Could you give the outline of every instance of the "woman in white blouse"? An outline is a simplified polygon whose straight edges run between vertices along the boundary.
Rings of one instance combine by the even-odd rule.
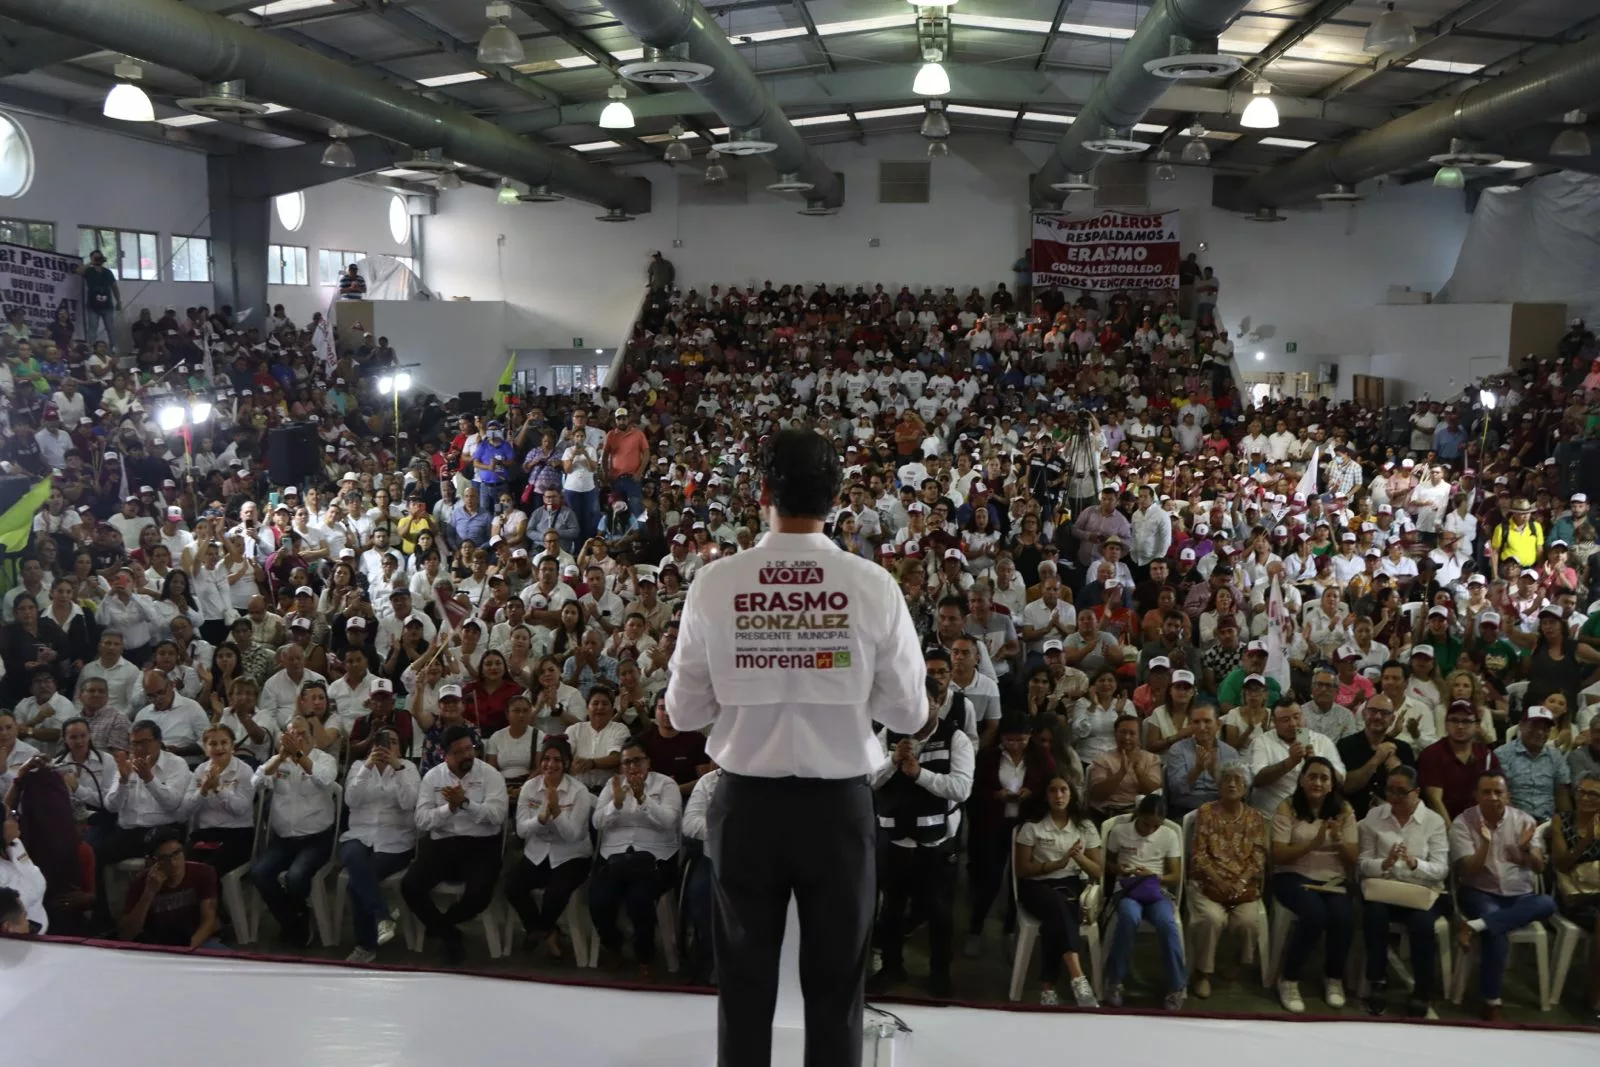
[[[532,726],[532,704],[526,695],[513,696],[507,707],[508,725],[492,734],[485,742],[485,757],[490,764],[500,771],[512,797],[532,772],[539,732]]]
[[[1414,516],[1417,530],[1425,535],[1433,535],[1438,529],[1450,496],[1450,486],[1441,467],[1431,467],[1421,483],[1411,494],[1409,508]]]
[[[1188,723],[1189,713],[1195,702],[1196,690],[1194,674],[1186,669],[1172,672],[1171,680],[1164,703],[1154,709],[1144,725],[1144,748],[1152,753],[1161,754],[1177,742],[1192,735],[1192,729]]]
[[[95,747],[88,721],[79,717],[66,720],[62,727],[63,750],[54,763],[57,773],[61,774],[72,797],[75,813],[79,822],[84,824],[83,839],[93,847],[116,831],[117,815],[106,808],[106,799],[118,777],[115,760]]]
[[[515,831],[525,841],[523,852],[508,874],[503,888],[508,905],[515,911],[531,939],[542,939],[547,953],[556,960],[563,955],[556,927],[570,900],[587,878],[592,864],[593,845],[588,831],[595,799],[578,779],[567,773],[572,761],[571,750],[563,736],[546,737],[540,748],[537,777],[524,782],[515,811]],[[543,898],[535,903],[534,893],[543,891]]]
[[[1119,692],[1117,676],[1109,669],[1104,669],[1095,676],[1089,692],[1075,704],[1071,715],[1070,730],[1072,746],[1085,766],[1098,756],[1115,748],[1115,722],[1120,716],[1137,714],[1129,697]]]
[[[1477,534],[1477,519],[1471,510],[1472,499],[1467,493],[1457,493],[1451,500],[1450,510],[1445,514],[1441,526],[1443,531],[1455,533],[1459,537],[1456,550],[1457,558],[1462,560],[1470,558]]]
[[[1224,586],[1213,593],[1211,607],[1200,616],[1200,647],[1205,648],[1215,643],[1217,624],[1220,618],[1231,617],[1238,622],[1242,631],[1248,632],[1248,612],[1243,605],[1239,604],[1231,588]]]
[[[628,728],[615,718],[614,695],[606,684],[598,684],[592,689],[587,705],[587,719],[569,726],[564,735],[569,743],[573,756],[570,770],[593,792],[598,792],[616,773],[621,764],[621,751],[630,734]]]
[[[1086,946],[1081,933],[1082,919],[1079,903],[1081,892],[1103,876],[1103,856],[1100,837],[1080,797],[1064,777],[1052,777],[1046,786],[1047,814],[1037,822],[1024,824],[1017,831],[1013,852],[1019,902],[1041,925],[1041,1005],[1059,1004],[1056,983],[1063,965],[1069,973],[1075,1003],[1085,1009],[1099,1006],[1081,962]]]
[[[227,639],[227,622],[233,613],[227,571],[223,561],[222,544],[216,541],[209,541],[192,554],[191,569],[192,591],[202,619],[199,629],[203,637],[215,646]]]
[[[387,728],[374,731],[369,757],[353,764],[346,776],[344,802],[349,814],[348,827],[338,845],[339,861],[348,874],[348,890],[356,936],[356,947],[347,959],[354,962],[369,962],[376,958],[376,949],[393,938],[396,928],[382,888],[382,881],[406,868],[414,856],[417,832],[414,811],[421,780],[416,766],[400,756],[400,738],[396,732]]]
[[[178,810],[179,819],[192,820],[194,830],[188,848],[190,859],[211,866],[218,877],[250,861],[255,834],[253,769],[234,754],[234,733],[229,727],[218,724],[207,727],[201,739],[208,759],[192,771]]]
[[[586,714],[585,703],[578,689],[563,682],[559,663],[553,658],[547,657],[538,664],[536,676],[536,685],[530,687],[535,715],[539,717],[557,716],[570,725],[580,722]]]
[[[1323,590],[1317,603],[1306,609],[1305,616],[1306,636],[1308,641],[1322,652],[1324,657],[1331,658],[1333,653],[1339,646],[1350,642],[1352,638],[1349,627],[1349,608],[1341,601],[1339,590],[1333,586]]]

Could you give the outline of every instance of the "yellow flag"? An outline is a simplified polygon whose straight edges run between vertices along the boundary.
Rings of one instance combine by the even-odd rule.
[[[34,517],[47,501],[53,485],[53,478],[47,477],[40,481],[0,517],[0,544],[7,552],[14,553],[21,552],[27,545]]]
[[[498,382],[492,408],[497,415],[504,415],[509,409],[508,396],[513,381],[516,358],[514,352],[508,359],[504,370]]]

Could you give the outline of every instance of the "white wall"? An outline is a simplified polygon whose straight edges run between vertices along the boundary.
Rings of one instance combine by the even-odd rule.
[[[15,112],[9,113],[27,133],[35,154],[35,176],[30,189],[19,198],[0,199],[0,217],[55,223],[57,251],[78,254],[80,226],[90,226],[159,233],[162,279],[169,279],[172,236],[210,236],[206,160],[200,152]],[[325,308],[333,293],[315,285],[315,249],[334,248],[395,255],[409,254],[409,244],[393,241],[388,226],[389,191],[350,180],[308,189],[306,220],[298,234],[285,233],[274,216],[272,241],[309,247],[313,285],[270,287],[271,302],[282,303],[298,322]],[[158,314],[166,306],[213,305],[213,287],[207,283],[148,282],[132,280],[119,283],[130,318],[145,306]]]
[[[498,206],[489,191],[469,188],[442,196],[438,215],[425,222],[425,281],[438,293],[508,301],[529,311],[545,345],[566,345],[571,337],[626,331],[652,249],[673,260],[682,286],[787,282],[983,286],[1011,280],[1011,266],[1027,241],[1026,183],[1045,147],[968,134],[952,139],[950,156],[934,162],[929,205],[877,204],[877,160],[926,158],[924,140],[907,135],[822,147],[823,158],[845,175],[846,205],[832,218],[799,217],[797,199],[754,190],[744,206],[679,206],[676,183],[701,181],[698,170],[652,166],[639,170],[655,184],[655,210],[628,225],[595,223],[596,208],[571,201],[548,205]],[[1247,320],[1258,339],[1237,339],[1248,370],[1313,371],[1318,362],[1339,362],[1342,383],[1372,349],[1359,324],[1393,284],[1433,290],[1448,277],[1468,222],[1460,197],[1427,186],[1385,187],[1379,196],[1353,209],[1292,212],[1287,223],[1260,225],[1210,206],[1210,172],[1180,167],[1178,181],[1150,184],[1153,207],[1180,209],[1184,246],[1209,245],[1201,257],[1221,278],[1220,311],[1230,332]]]
[[[282,303],[292,320],[303,324],[313,311],[325,311],[337,294],[337,288],[320,286],[317,271],[317,250],[325,249],[400,256],[411,255],[411,241],[394,241],[388,224],[390,201],[397,194],[384,188],[351,181],[339,181],[305,190],[306,217],[298,232],[287,231],[273,211],[270,238],[271,243],[308,247],[309,286],[268,286],[269,303]]]
[[[1389,401],[1410,400],[1425,392],[1436,398],[1456,394],[1474,379],[1504,372],[1508,366],[1513,304],[1501,304],[1447,304],[1382,306],[1371,315],[1372,337],[1371,373],[1406,385],[1398,394],[1391,385]]]

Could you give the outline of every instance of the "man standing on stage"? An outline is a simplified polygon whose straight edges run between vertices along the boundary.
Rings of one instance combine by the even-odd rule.
[[[834,446],[812,431],[787,429],[766,441],[761,458],[761,499],[770,530],[755,547],[703,568],[690,588],[670,672],[666,706],[677,729],[712,727],[707,749],[723,773],[709,811],[708,848],[715,884],[714,944],[719,980],[719,1063],[726,1067],[765,1067],[769,1065],[781,943],[790,893],[795,895],[801,926],[807,1067],[860,1067],[863,1043],[863,999],[875,905],[875,821],[869,777],[885,759],[872,720],[899,734],[917,733],[928,721],[923,655],[906,604],[889,571],[840,550],[821,530],[838,497],[842,470]]]

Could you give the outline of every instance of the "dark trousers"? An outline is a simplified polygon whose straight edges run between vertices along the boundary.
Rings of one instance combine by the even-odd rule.
[[[1087,948],[1081,929],[1082,924],[1079,899],[1085,882],[1077,878],[1056,879],[1018,879],[1017,890],[1020,904],[1040,922],[1041,962],[1040,982],[1053,985],[1059,977],[1065,954],[1074,953],[1083,956]]]
[[[902,968],[905,935],[909,925],[907,914],[908,906],[927,921],[931,974],[948,976],[952,952],[953,902],[957,855],[954,840],[943,845],[906,847],[884,842],[879,847],[879,874],[883,897],[875,932],[885,970]]]
[[[254,827],[197,829],[191,837],[188,849],[188,859],[211,866],[219,878],[231,871],[250,862],[255,835]]]
[[[402,879],[400,892],[408,907],[429,933],[446,937],[459,937],[458,925],[481,914],[491,902],[501,869],[502,837],[496,834],[480,837],[457,836],[419,839],[416,858]],[[462,883],[464,891],[460,899],[442,912],[430,895],[437,886],[447,882]]]
[[[350,902],[357,945],[370,951],[378,949],[379,923],[390,918],[390,906],[382,891],[383,880],[406,868],[414,855],[414,851],[395,852],[379,852],[359,840],[351,839],[338,843],[338,855],[347,875],[347,894]]]
[[[1369,984],[1385,982],[1387,977],[1389,924],[1394,923],[1402,924],[1408,936],[1414,982],[1412,997],[1416,1000],[1428,1002],[1439,994],[1439,957],[1433,924],[1449,904],[1447,896],[1441,896],[1430,909],[1414,909],[1367,900],[1363,902],[1363,930],[1366,954],[1366,974]]]
[[[1485,929],[1478,934],[1481,948],[1480,991],[1484,1000],[1498,1000],[1501,996],[1505,971],[1509,955],[1509,934],[1532,923],[1544,920],[1554,913],[1556,905],[1553,896],[1533,893],[1511,896],[1494,894],[1461,885],[1457,893],[1462,912],[1469,918],[1484,919]]]
[[[272,835],[265,849],[252,864],[247,878],[259,893],[281,929],[292,934],[303,928],[308,912],[308,900],[314,875],[331,857],[336,830],[331,827],[319,833],[292,838]]]
[[[1290,937],[1280,978],[1285,981],[1299,981],[1302,969],[1320,940],[1324,939],[1325,977],[1343,980],[1351,942],[1353,926],[1353,908],[1349,895],[1319,892],[1304,888],[1309,880],[1295,873],[1278,873],[1271,878],[1272,893],[1279,903],[1295,914],[1297,920]]]
[[[675,884],[677,868],[675,857],[660,861],[647,853],[630,850],[626,853],[595,860],[588,895],[590,913],[601,944],[609,951],[615,953],[621,949],[622,937],[618,921],[620,915],[625,909],[633,930],[633,943],[636,962],[650,964],[654,957],[657,900]]]
[[[800,980],[805,1002],[805,1067],[861,1067],[863,1046],[864,990],[876,893],[876,823],[871,789],[864,778],[838,780],[747,777],[724,771],[709,807],[707,849],[714,877],[714,945],[719,984],[719,1067],[769,1067],[780,954],[791,893],[796,901],[800,926]]]
[[[507,902],[519,917],[529,935],[542,937],[554,931],[572,896],[589,876],[592,861],[590,857],[580,857],[555,866],[547,859],[536,865],[525,856],[519,856],[505,879],[504,891]],[[542,900],[536,904],[533,893],[543,890]]]
[[[1007,820],[999,827],[980,830],[974,825],[967,844],[967,863],[969,898],[969,935],[981,935],[990,909],[999,893],[1006,873],[1011,833],[1017,821]],[[1015,910],[1008,905],[1006,910],[1005,929],[1009,934],[1015,927]]]

